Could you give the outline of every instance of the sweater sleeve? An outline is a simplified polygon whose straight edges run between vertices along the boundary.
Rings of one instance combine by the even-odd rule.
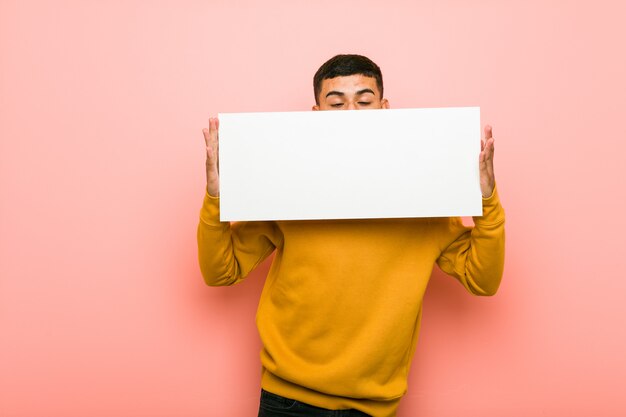
[[[272,253],[277,246],[282,243],[282,236],[278,227],[274,222],[238,222],[231,224],[227,222],[220,222],[219,197],[213,197],[206,193],[204,199],[197,231],[198,255],[201,272],[207,285],[214,286],[232,285],[242,280],[259,264]]]
[[[448,236],[452,237],[451,241],[442,251],[436,262],[443,271],[459,280],[470,293],[477,295],[491,295],[495,294],[500,284],[503,272],[505,248],[504,211],[500,203],[496,188],[489,198],[483,198],[483,217],[473,217],[475,227],[467,227],[463,225],[460,218],[451,218],[448,227]]]

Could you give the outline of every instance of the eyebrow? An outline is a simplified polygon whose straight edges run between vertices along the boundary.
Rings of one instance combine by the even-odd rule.
[[[327,98],[332,95],[343,96],[345,96],[345,93],[339,91],[333,90],[329,92],[328,92],[325,97]],[[356,92],[356,95],[361,95],[366,93],[370,93],[374,95],[375,95],[374,91],[368,88],[364,89],[363,89]]]

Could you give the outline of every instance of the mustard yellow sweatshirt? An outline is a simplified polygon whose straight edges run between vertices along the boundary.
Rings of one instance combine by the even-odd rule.
[[[495,189],[493,195],[483,200],[483,216],[474,218],[474,228],[464,227],[459,218],[437,218],[312,221],[240,222],[231,224],[219,221],[219,199],[206,194],[197,233],[200,267],[206,283],[212,286],[231,285],[240,281],[272,252],[276,254],[260,298],[256,320],[263,347],[261,354],[263,388],[271,392],[321,407],[333,409],[355,408],[376,417],[394,416],[401,398],[407,389],[407,377],[418,337],[424,293],[435,262],[445,272],[457,278],[468,291],[477,295],[493,295],[500,284],[504,261],[504,212]]]

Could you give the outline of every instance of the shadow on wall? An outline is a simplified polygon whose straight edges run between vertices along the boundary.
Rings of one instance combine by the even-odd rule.
[[[425,294],[424,301],[424,306],[425,314],[432,316],[448,316],[452,319],[459,316],[471,308],[474,296],[467,291],[458,280],[446,274],[435,265],[434,269]],[[442,318],[443,321],[449,318]]]

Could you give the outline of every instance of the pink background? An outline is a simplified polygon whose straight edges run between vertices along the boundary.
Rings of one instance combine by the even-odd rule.
[[[394,108],[481,105],[483,122],[494,125],[497,181],[507,214],[507,261],[503,284],[495,298],[474,298],[452,279],[436,271],[428,289],[421,337],[400,416],[617,416],[626,414],[623,392],[626,373],[625,233],[626,71],[624,8],[619,1],[343,1],[0,1],[0,416],[254,416],[258,405],[260,367],[254,315],[268,263],[233,288],[206,288],[197,267],[195,231],[204,188],[204,148],[201,130],[216,112],[308,110],[313,103],[311,78],[320,64],[335,53],[364,53],[383,67],[386,95]]]

